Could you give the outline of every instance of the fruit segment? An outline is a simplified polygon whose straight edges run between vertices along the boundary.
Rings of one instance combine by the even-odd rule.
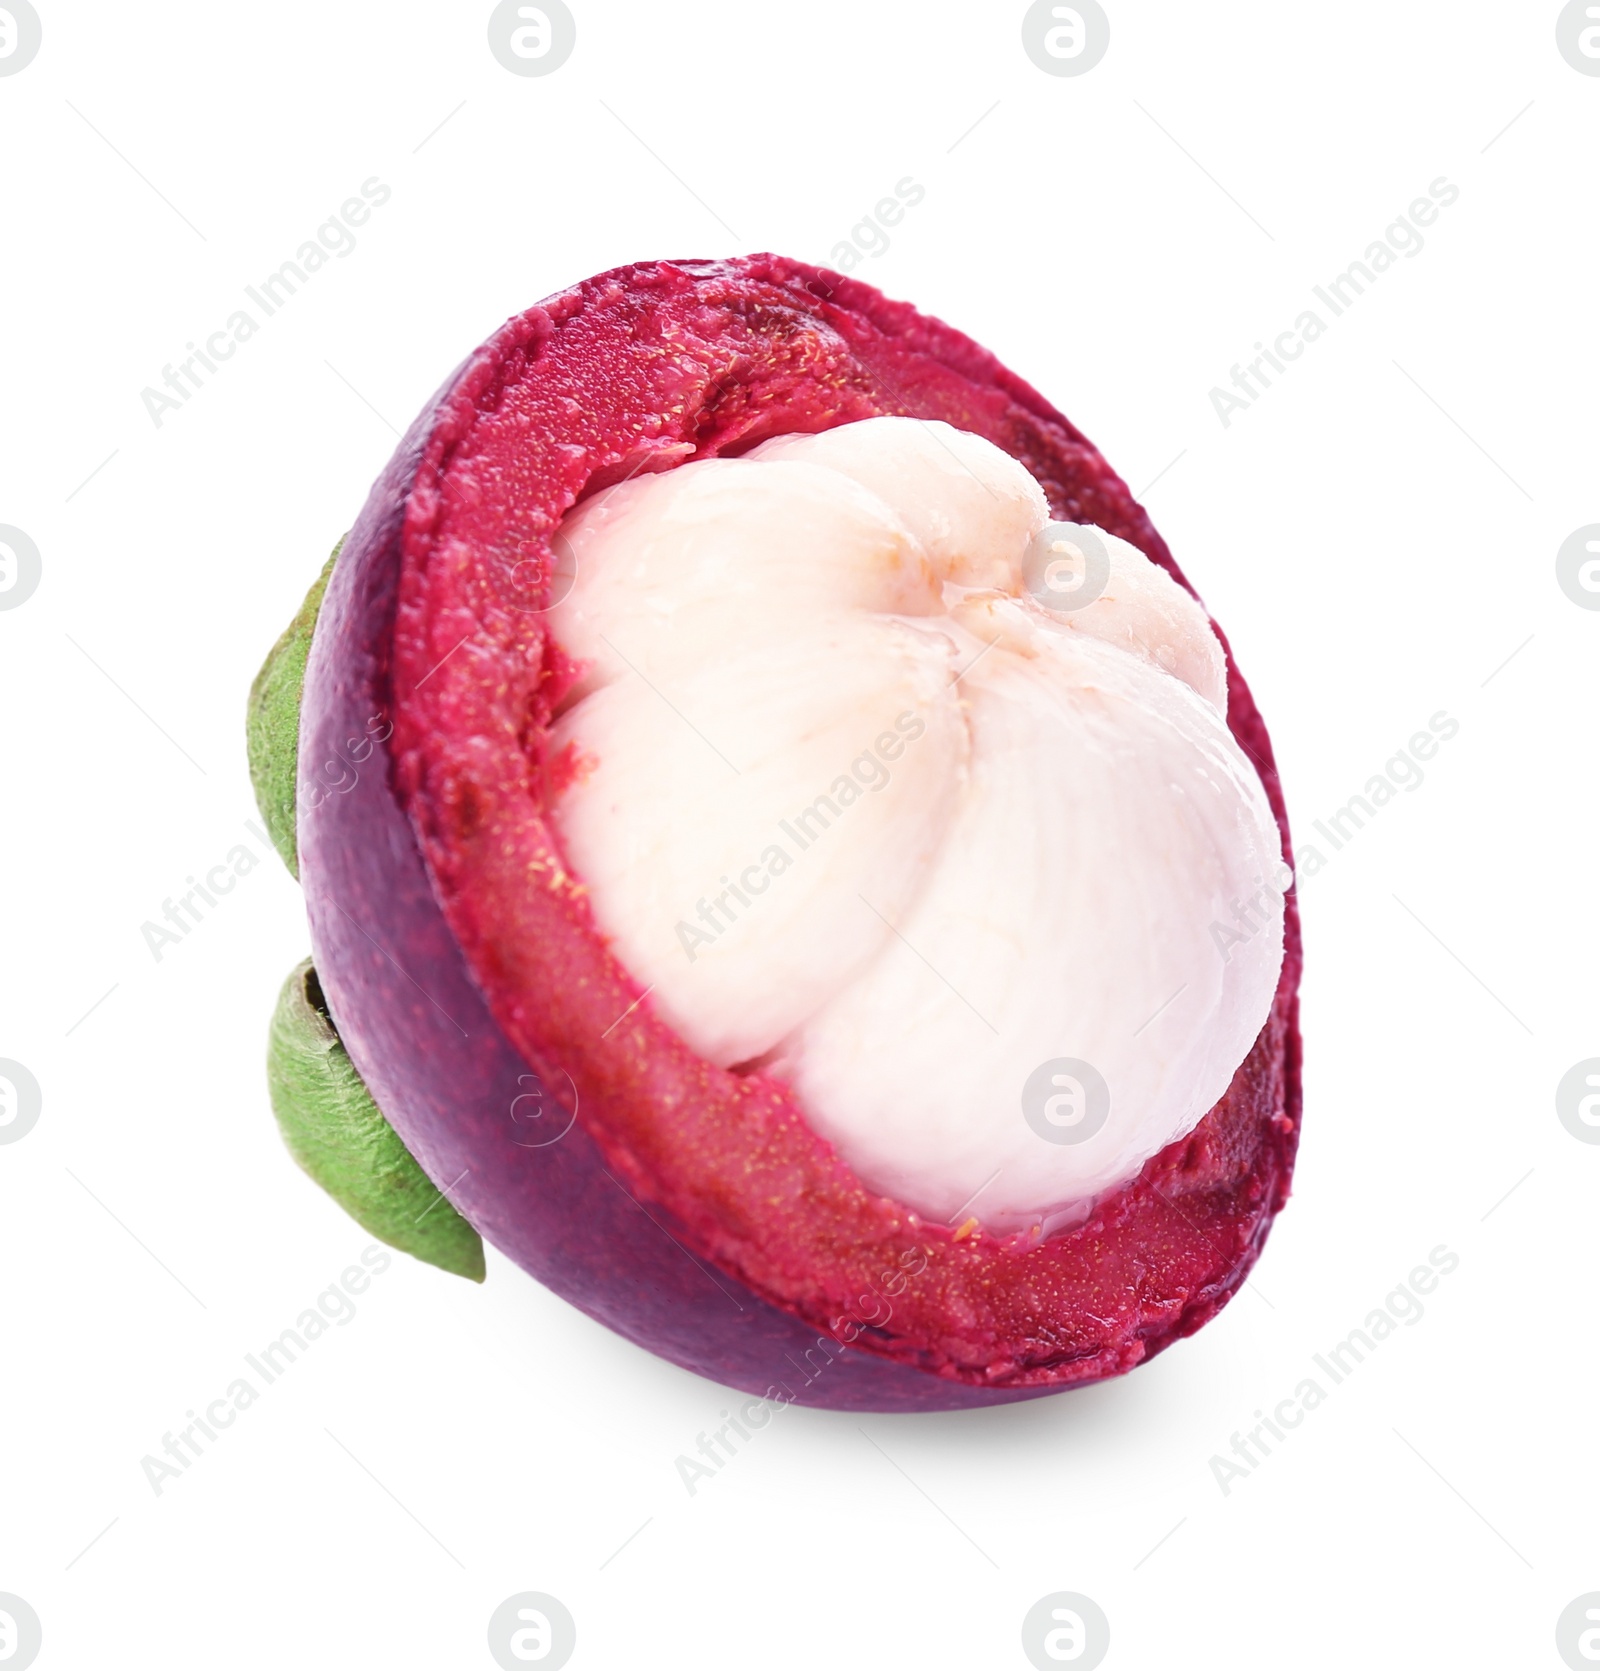
[[[1268,1014],[1282,958],[1281,914],[1224,963],[1210,929],[1275,861],[1275,828],[1258,782],[1215,712],[1178,681],[1094,640],[1042,639],[1032,658],[998,645],[966,677],[974,765],[961,810],[928,879],[882,956],[787,1045],[777,1070],[791,1077],[811,1118],[866,1180],[943,1224],[968,1214],[996,1234],[1038,1227],[1044,1234],[1082,1219],[1095,1198],[1134,1175],[1149,1157],[1192,1128],[1226,1088]],[[1055,1122],[1028,1089],[1036,1070],[1053,1061],[1087,1062],[1106,1084],[1108,1109],[1062,1108]]]
[[[1021,560],[1029,539],[1050,517],[1044,492],[1021,464],[988,441],[943,421],[885,416],[812,434],[778,436],[757,447],[749,456],[755,460],[798,461],[824,466],[860,484],[897,511],[945,582],[1016,592],[1021,578]]]
[[[567,788],[555,807],[562,844],[615,952],[661,1013],[698,1053],[724,1067],[763,1055],[862,969],[890,931],[862,899],[902,912],[915,894],[957,804],[970,744],[953,680],[957,652],[952,637],[892,618],[841,614],[810,620],[798,615],[769,645],[714,640],[668,675],[649,657],[657,679],[629,672],[582,701],[557,723],[553,740]]]
[[[620,484],[587,500],[565,520],[555,542],[571,566],[571,587],[551,612],[551,626],[563,648],[585,668],[569,702],[632,671],[662,677],[695,672],[706,661],[788,632],[796,620],[814,622],[851,609],[922,615],[942,611],[939,581],[922,546],[882,500],[841,474],[812,464],[774,464],[758,470],[742,460],[708,460]]]

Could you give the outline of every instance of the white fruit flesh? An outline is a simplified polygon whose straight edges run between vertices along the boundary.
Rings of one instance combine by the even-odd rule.
[[[1225,660],[1202,608],[1131,545],[1102,534],[1106,579],[1098,598],[1066,612],[1023,591],[1030,541],[1095,541],[1095,533],[1050,524],[1043,494],[1022,466],[987,442],[938,423],[884,417],[766,443],[743,459],[693,463],[596,494],[563,524],[577,578],[550,616],[557,643],[585,669],[554,729],[566,765],[554,816],[602,930],[659,1013],[704,1057],[789,1080],[809,1120],[868,1185],[931,1219],[1012,1232],[1067,1224],[1198,1121],[1223,1093],[1269,1013],[1283,953],[1279,834],[1257,775],[1225,726]],[[1085,1118],[1083,1083],[1099,1075],[1110,1106]]]

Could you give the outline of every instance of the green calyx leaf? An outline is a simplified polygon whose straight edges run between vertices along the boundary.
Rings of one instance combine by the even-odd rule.
[[[273,647],[252,684],[247,711],[247,736],[249,768],[257,804],[268,833],[291,873],[298,877],[296,842],[296,786],[299,718],[307,659],[324,591],[343,543],[342,538],[290,624]]]
[[[486,1277],[482,1239],[433,1184],[385,1118],[359,1076],[331,1021],[312,962],[308,958],[294,970],[281,991],[269,1034],[268,1067],[270,1097],[284,1140],[295,1160],[362,1227],[386,1244],[449,1272],[480,1282]]]

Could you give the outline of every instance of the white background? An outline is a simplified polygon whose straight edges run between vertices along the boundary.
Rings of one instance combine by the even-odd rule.
[[[1556,1616],[1600,1580],[1595,1518],[1595,1229],[1600,1157],[1556,1120],[1557,1079],[1599,1049],[1593,676],[1600,621],[1556,587],[1556,547],[1599,514],[1594,170],[1600,87],[1557,55],[1554,4],[1113,4],[1110,53],[1082,78],[1047,76],[1021,50],[1021,4],[575,4],[578,49],[552,76],[514,77],[486,49],[487,5],[130,6],[42,0],[44,50],[0,89],[0,522],[23,527],[44,555],[37,595],[0,618],[6,875],[0,1045],[44,1086],[39,1126],[0,1154],[1,1581],[44,1620],[43,1667],[488,1667],[487,1617],[513,1591],[551,1591],[578,1620],[577,1667],[1022,1667],[1021,1618],[1048,1591],[1086,1592],[1111,1619],[1110,1667],[1557,1666]],[[730,1399],[591,1324],[494,1254],[482,1289],[405,1260],[159,1498],[139,1465],[327,1287],[368,1241],[289,1162],[268,1112],[261,1056],[276,987],[308,945],[299,889],[272,859],[157,964],[140,925],[249,834],[242,715],[247,683],[414,412],[452,366],[507,315],[583,276],[632,259],[774,250],[820,261],[908,174],[927,194],[857,274],[973,333],[1081,424],[1138,492],[1230,637],[1273,733],[1299,843],[1441,709],[1461,725],[1427,771],[1304,886],[1306,1117],[1296,1190],[1249,1288],[1206,1330],[1120,1383],[988,1413],[870,1418],[788,1409],[691,1499],[673,1465]],[[374,174],[394,193],[359,238],[158,430],[139,396]],[[1207,396],[1442,175],[1460,200],[1256,405],[1223,428]],[[1209,1464],[1441,1243],[1460,1267],[1270,1458],[1224,1496]]]

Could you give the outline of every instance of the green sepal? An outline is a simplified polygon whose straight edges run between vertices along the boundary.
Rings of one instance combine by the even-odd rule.
[[[343,543],[341,539],[293,620],[270,651],[251,687],[247,712],[247,740],[250,774],[257,804],[269,835],[291,873],[298,877],[296,842],[296,785],[299,720],[307,659],[324,591]]]
[[[312,962],[308,958],[293,971],[281,990],[269,1033],[268,1072],[271,1102],[288,1150],[304,1171],[368,1232],[392,1247],[449,1272],[480,1282],[486,1277],[482,1238],[431,1182],[385,1118],[359,1076],[331,1021]]]

